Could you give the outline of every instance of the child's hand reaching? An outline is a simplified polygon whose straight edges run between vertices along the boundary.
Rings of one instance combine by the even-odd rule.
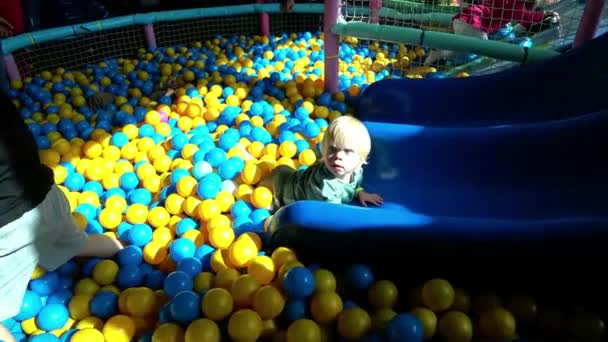
[[[383,203],[383,199],[380,195],[376,194],[368,193],[364,191],[360,191],[358,194],[358,198],[361,204],[362,205],[366,207],[368,203],[373,204],[377,206],[381,205]]]

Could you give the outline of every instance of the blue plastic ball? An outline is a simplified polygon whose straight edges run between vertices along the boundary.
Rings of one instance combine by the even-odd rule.
[[[185,238],[178,238],[172,242],[169,249],[170,255],[173,260],[178,263],[182,260],[191,257],[195,256],[196,246],[193,241]]]
[[[169,307],[170,313],[173,319],[177,322],[183,324],[187,324],[198,318],[200,314],[201,302],[200,298],[195,292],[186,290],[178,293],[173,297],[169,303]]]
[[[91,314],[102,319],[106,320],[116,313],[118,302],[118,296],[114,292],[108,291],[100,291],[93,296],[90,303],[90,308]]]
[[[308,269],[304,267],[294,267],[285,274],[283,279],[282,286],[285,293],[289,298],[302,299],[309,297],[315,291],[315,279],[313,273]]]
[[[62,328],[67,322],[69,318],[69,311],[65,305],[57,304],[48,304],[40,310],[36,320],[39,328],[45,331],[50,331]]]
[[[386,336],[389,342],[419,342],[423,341],[424,334],[423,332],[423,328],[420,322],[414,315],[408,314],[399,314],[389,321],[386,331]]]
[[[374,277],[372,272],[370,268],[364,265],[360,264],[355,264],[350,267],[347,272],[346,275],[347,286],[352,289],[356,291],[365,291],[372,285],[374,281]]]
[[[181,291],[191,291],[193,288],[193,281],[191,277],[186,273],[182,271],[174,271],[167,276],[164,282],[164,290],[167,295],[171,298]]]

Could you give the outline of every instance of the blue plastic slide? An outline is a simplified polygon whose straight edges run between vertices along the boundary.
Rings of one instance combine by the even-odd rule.
[[[608,112],[599,112],[550,122],[490,127],[444,128],[411,125],[365,122],[373,138],[371,159],[364,172],[365,191],[381,193],[386,202],[381,207],[365,208],[356,204],[344,205],[305,200],[282,208],[274,216],[270,225],[269,246],[290,246],[320,262],[342,258],[350,261],[375,259],[400,263],[415,253],[427,264],[432,259],[455,263],[456,257],[490,260],[494,257],[512,266],[517,256],[522,264],[533,265],[532,260],[549,260],[563,266],[558,260],[572,257],[570,253],[606,260],[608,231],[608,155],[605,150],[608,140]]]
[[[392,79],[379,81],[369,86],[363,93],[359,101],[357,113],[365,121],[417,124],[428,126],[476,126],[539,122],[559,119],[582,113],[590,113],[608,108],[608,99],[605,91],[608,81],[608,32],[577,49],[572,50],[543,63],[517,67],[493,74],[464,78],[436,79]]]

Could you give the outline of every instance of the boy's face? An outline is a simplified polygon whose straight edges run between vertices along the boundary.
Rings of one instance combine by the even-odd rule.
[[[348,181],[353,172],[363,164],[363,161],[358,153],[351,146],[336,146],[332,144],[327,147],[326,155],[324,157],[324,162],[329,171],[337,177],[345,181]]]

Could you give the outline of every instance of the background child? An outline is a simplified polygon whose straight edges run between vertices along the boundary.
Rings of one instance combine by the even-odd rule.
[[[559,16],[557,12],[549,11],[543,11],[536,9],[537,5],[537,0],[485,0],[478,4],[472,4],[462,9],[461,12],[453,17],[453,29],[455,34],[468,36],[487,40],[489,35],[497,31],[511,21],[515,21],[527,29],[528,31],[536,33],[559,24]],[[445,58],[453,58],[459,53],[446,50],[433,50],[427,57],[424,64],[429,65]]]
[[[88,236],[78,227],[71,214],[70,206],[62,190],[55,185],[53,171],[41,163],[33,135],[8,97],[0,91],[0,109],[3,115],[3,125],[0,125],[0,322],[13,317],[19,312],[23,298],[33,271],[38,264],[51,272],[75,256],[111,257],[123,247],[119,241],[102,234]],[[13,337],[7,329],[0,324],[0,341],[14,341]]]
[[[158,102],[163,96],[167,96],[171,97],[175,92],[178,87],[178,84],[175,78],[170,78],[165,82],[160,82],[158,86],[156,91],[152,92],[148,97],[151,101]],[[92,109],[96,110],[104,108],[108,105],[114,103],[116,97],[114,94],[106,92],[99,92],[92,95],[88,98],[88,104]]]
[[[322,160],[304,170],[295,170],[287,166],[278,166],[259,184],[268,188],[273,192],[276,208],[301,200],[316,200],[334,203],[350,203],[356,197],[363,206],[370,204],[379,205],[383,203],[382,196],[366,192],[361,188],[363,169],[371,149],[371,139],[365,126],[358,119],[348,116],[343,116],[334,120],[326,130],[322,144]]]

